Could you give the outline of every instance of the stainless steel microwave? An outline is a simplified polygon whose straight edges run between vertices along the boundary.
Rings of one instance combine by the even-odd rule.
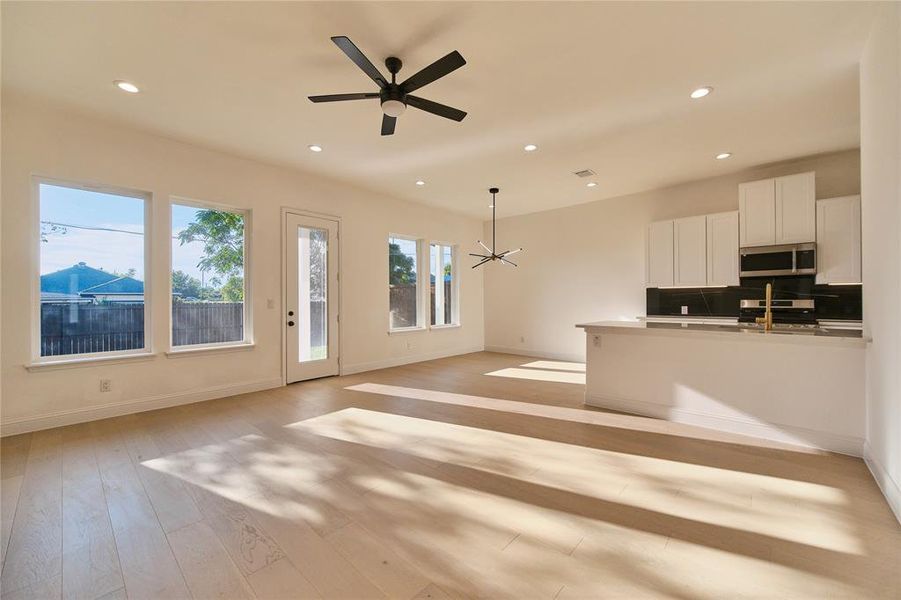
[[[816,273],[816,243],[804,243],[800,244],[793,244],[740,248],[740,277],[756,277],[806,275]]]

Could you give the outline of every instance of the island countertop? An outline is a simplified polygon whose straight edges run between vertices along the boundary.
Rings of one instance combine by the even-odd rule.
[[[789,328],[776,328],[767,332],[761,326],[732,322],[717,323],[713,322],[684,322],[676,321],[670,322],[648,321],[599,321],[579,324],[575,327],[585,329],[587,333],[596,333],[600,332],[630,334],[694,335],[723,336],[733,339],[745,339],[757,341],[772,341],[808,344],[834,344],[864,348],[869,340],[864,338],[861,330],[835,327]]]

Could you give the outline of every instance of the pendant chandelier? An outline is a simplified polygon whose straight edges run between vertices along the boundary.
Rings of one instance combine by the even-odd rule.
[[[490,249],[479,239],[478,243],[488,254],[482,254],[470,253],[470,256],[476,257],[481,259],[477,264],[473,265],[473,269],[492,261],[501,261],[502,264],[507,264],[514,267],[519,266],[506,258],[523,250],[521,248],[504,251],[500,253],[496,253],[496,195],[499,191],[499,188],[490,188],[489,191],[492,196],[492,201],[491,205],[492,213],[492,245]]]

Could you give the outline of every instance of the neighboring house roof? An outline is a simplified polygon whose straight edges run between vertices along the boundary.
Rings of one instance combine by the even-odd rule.
[[[80,291],[81,296],[111,295],[140,295],[144,293],[144,287],[143,282],[126,276],[122,276],[114,279]]]
[[[87,266],[83,261],[74,266],[41,276],[40,289],[42,293],[76,294],[86,289],[117,279],[117,276],[107,272]]]
[[[41,297],[41,302],[65,302],[69,303],[74,302],[78,303],[91,302],[91,300],[82,297],[77,294],[72,294],[56,292],[41,292],[40,299]]]

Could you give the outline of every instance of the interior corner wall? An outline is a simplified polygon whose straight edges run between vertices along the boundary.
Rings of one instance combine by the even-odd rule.
[[[0,370],[3,402],[1,427],[5,434],[221,396],[280,385],[282,376],[281,207],[288,207],[341,217],[341,372],[356,372],[483,349],[482,272],[460,268],[460,328],[388,335],[387,239],[389,232],[468,245],[481,236],[481,221],[370,192],[292,169],[265,164],[193,146],[91,117],[44,105],[4,92],[2,120],[2,346],[4,350]],[[155,294],[150,306],[153,360],[30,372],[23,366],[31,360],[31,264],[36,264],[31,189],[33,174],[76,182],[97,183],[151,192],[153,249],[148,280],[153,290],[168,290],[170,243],[168,198],[178,196],[252,210],[249,280],[254,300],[252,311],[255,348],[238,352],[170,358],[163,351],[169,338],[166,294]],[[111,379],[113,391],[100,393],[99,379]]]
[[[585,333],[575,328],[575,323],[605,320],[631,320],[645,314],[645,232],[649,222],[738,209],[738,186],[740,182],[815,170],[817,198],[826,198],[860,193],[860,153],[855,149],[778,163],[700,181],[543,212],[502,219],[497,225],[499,249],[522,246],[525,250],[516,256],[517,270],[491,263],[485,267],[485,349],[569,360],[585,360]],[[490,222],[485,224],[485,235],[490,237]]]
[[[873,339],[866,352],[866,400],[867,418],[865,458],[897,516],[901,521],[901,6],[895,2],[882,4],[863,53],[860,72],[863,265],[865,334]]]

